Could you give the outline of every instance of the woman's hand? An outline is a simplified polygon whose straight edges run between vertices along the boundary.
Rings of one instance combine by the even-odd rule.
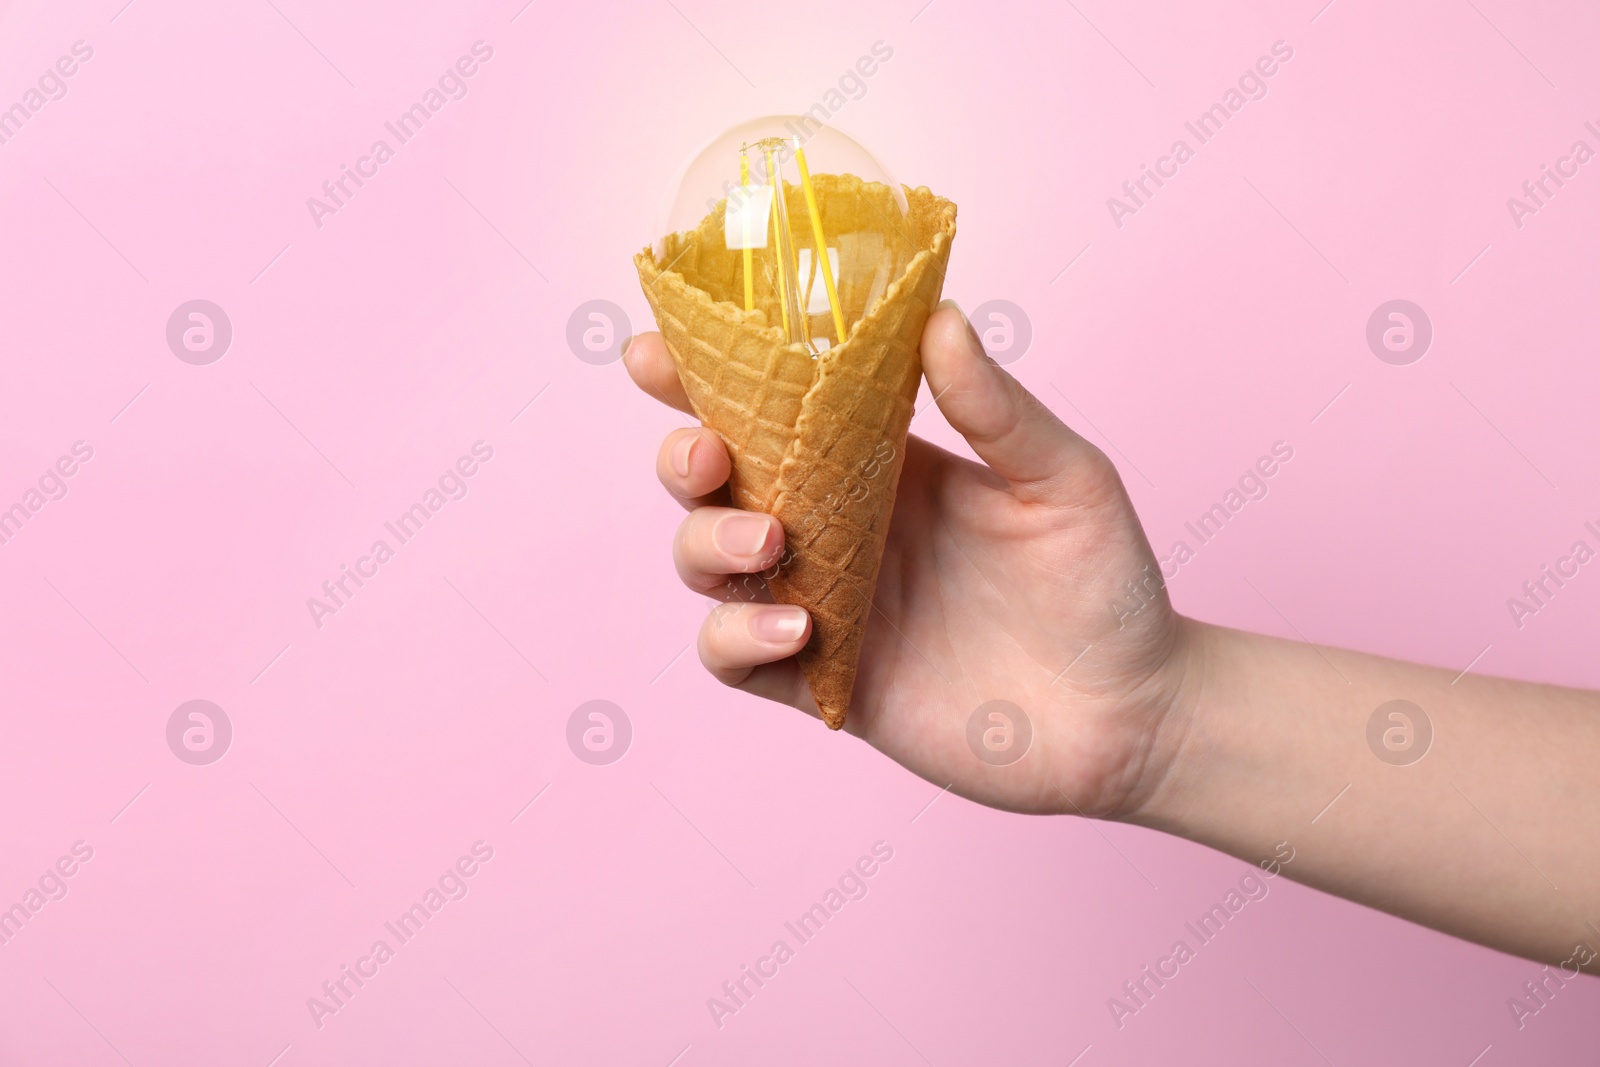
[[[1174,614],[1144,534],[1112,464],[988,359],[956,308],[931,315],[920,346],[926,379],[942,413],[984,462],[977,464],[910,437],[847,728],[927,780],[986,805],[1020,811],[1093,814],[1135,822],[1207,844],[1253,863],[1288,854],[1287,876],[1453,934],[1560,966],[1565,977],[1600,966],[1600,849],[1591,830],[1600,802],[1600,694],[1469,675],[1195,623]],[[793,655],[810,633],[804,611],[751,600],[758,574],[781,557],[782,531],[774,519],[719,507],[730,461],[715,433],[686,428],[669,435],[657,461],[662,483],[690,510],[673,546],[679,573],[692,589],[720,600],[699,633],[701,661],[724,683],[816,713]],[[996,699],[1014,703],[1032,726],[1031,746],[1007,766],[981,758],[967,731],[977,708]],[[1439,724],[1440,742],[1397,761],[1375,747],[1369,731],[1395,702]],[[688,411],[686,396],[659,335],[636,338],[625,359],[636,382],[666,403]]]
[[[975,463],[911,436],[846,728],[924,778],[981,803],[1012,810],[1132,817],[1157,787],[1185,729],[1182,707],[1194,627],[1173,613],[1154,557],[1115,468],[1103,453],[1068,428],[985,353],[959,310],[947,303],[928,320],[921,343],[924,372],[939,409],[984,462]],[[758,576],[781,557],[784,533],[775,518],[722,507],[730,461],[719,437],[706,428],[669,433],[656,459],[659,480],[689,511],[674,540],[673,555],[681,579],[694,591],[722,601],[701,627],[698,645],[703,664],[722,683],[817,714],[794,656],[810,635],[809,620],[801,608],[770,604]],[[980,759],[968,742],[968,723],[981,704],[1009,700],[1026,716],[1033,738],[1023,758],[1003,767]],[[630,374],[646,392],[687,413],[690,405],[659,333],[635,337],[624,358]],[[1004,731],[1005,721],[984,716],[983,728]]]

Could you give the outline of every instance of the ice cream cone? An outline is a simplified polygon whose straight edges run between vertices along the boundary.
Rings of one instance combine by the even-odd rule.
[[[724,201],[695,230],[667,236],[659,253],[648,249],[634,257],[642,285],[697,416],[724,439],[732,462],[730,486],[734,506],[773,514],[784,527],[787,549],[767,581],[775,601],[803,606],[812,615],[813,635],[797,657],[825,723],[838,730],[846,720],[892,510],[921,371],[918,347],[924,323],[940,298],[955,224],[955,205],[923,188],[905,190],[909,212],[901,216],[889,187],[844,175],[814,175],[824,232],[840,236],[837,253],[860,268],[840,272],[857,281],[837,293],[852,326],[847,340],[813,358],[803,345],[786,343],[772,279],[757,277],[755,310],[743,310],[743,257],[723,241]],[[790,213],[801,219],[808,208],[790,188]]]

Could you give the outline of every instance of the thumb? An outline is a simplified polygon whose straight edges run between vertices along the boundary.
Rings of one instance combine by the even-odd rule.
[[[1111,465],[1103,453],[1060,421],[1048,408],[988,357],[959,307],[947,299],[930,315],[921,338],[922,365],[932,394],[945,417],[989,467],[1013,485],[1023,499],[1075,499],[1085,474],[1103,475]]]

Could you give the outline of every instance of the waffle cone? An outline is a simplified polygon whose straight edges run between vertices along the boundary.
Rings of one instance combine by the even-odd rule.
[[[842,263],[840,297],[848,320],[862,315],[847,340],[814,359],[802,345],[785,343],[775,289],[768,278],[756,278],[756,309],[743,308],[743,256],[724,247],[722,202],[694,230],[667,236],[659,258],[648,248],[634,258],[642,285],[697,417],[724,440],[733,466],[729,485],[734,506],[773,514],[784,527],[787,547],[775,570],[764,575],[775,601],[806,607],[812,618],[813,634],[797,657],[825,723],[836,730],[846,722],[921,373],[918,345],[925,321],[939,300],[955,226],[955,205],[923,188],[905,190],[910,214],[901,219],[888,187],[846,175],[813,175],[824,232],[853,236],[838,249],[844,259],[860,256],[860,264]],[[797,190],[789,189],[789,209],[799,231],[808,211]]]

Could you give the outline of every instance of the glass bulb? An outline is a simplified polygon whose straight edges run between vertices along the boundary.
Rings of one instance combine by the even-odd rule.
[[[904,189],[869,151],[845,134],[805,116],[770,116],[737,125],[713,140],[685,164],[667,193],[653,234],[652,251],[661,270],[677,272],[716,301],[732,303],[816,355],[842,343],[904,271],[917,249]]]

